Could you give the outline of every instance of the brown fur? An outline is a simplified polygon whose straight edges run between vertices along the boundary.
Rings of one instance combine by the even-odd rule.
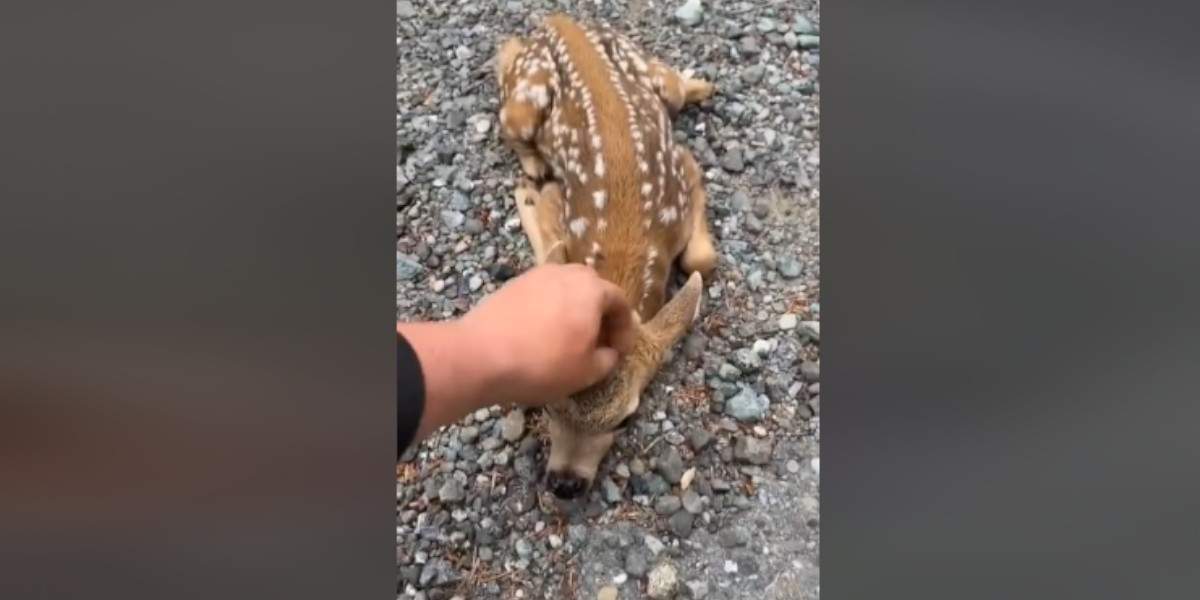
[[[509,39],[498,50],[497,71],[501,92],[501,135],[516,153],[529,180],[520,183],[516,193],[518,212],[538,262],[577,262],[592,265],[600,276],[620,286],[633,307],[637,332],[634,350],[623,356],[611,377],[573,397],[550,405],[552,447],[549,471],[567,471],[590,482],[619,422],[637,409],[641,392],[657,371],[667,350],[683,335],[697,313],[702,289],[702,275],[711,272],[716,258],[707,226],[702,174],[690,152],[674,142],[669,119],[687,103],[699,102],[714,92],[711,83],[685,78],[657,60],[645,57],[620,35],[605,29],[588,29],[562,16],[552,16],[527,39]],[[666,302],[667,277],[676,257],[684,271],[694,275],[672,301]]]

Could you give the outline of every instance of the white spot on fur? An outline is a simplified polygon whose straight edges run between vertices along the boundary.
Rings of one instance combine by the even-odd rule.
[[[607,196],[605,190],[598,190],[593,193],[594,203],[597,210],[603,210],[606,204]]]
[[[649,195],[653,189],[651,182],[644,182],[641,186],[641,193],[644,195]]]
[[[602,156],[597,155],[595,165],[595,173],[597,177],[604,177],[605,167],[604,160]]]
[[[673,207],[664,207],[659,212],[659,218],[662,223],[669,224],[675,221],[678,215],[677,208],[672,206]]]
[[[569,228],[576,237],[581,237],[586,231],[588,224],[588,219],[585,217],[579,217],[572,220],[569,224]]]
[[[602,232],[606,230],[608,226],[608,221],[604,218],[599,218],[597,222],[597,230]]]

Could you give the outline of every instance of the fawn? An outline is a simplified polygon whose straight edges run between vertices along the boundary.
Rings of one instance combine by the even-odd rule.
[[[606,380],[567,399],[547,405],[551,451],[546,470],[546,484],[558,498],[575,498],[590,488],[602,459],[637,409],[642,391],[662,364],[666,351],[681,338],[699,313],[703,277],[712,271],[716,258],[706,219],[702,173],[690,152],[672,139],[670,119],[686,104],[700,102],[713,94],[713,84],[684,76],[643,53],[625,37],[607,28],[583,26],[562,15],[550,16],[527,38],[510,38],[500,45],[496,62],[501,104],[500,135],[518,157],[525,176],[515,193],[519,216],[538,263],[584,262],[623,290],[634,312],[636,343]],[[669,302],[665,298],[674,259],[691,278]]]

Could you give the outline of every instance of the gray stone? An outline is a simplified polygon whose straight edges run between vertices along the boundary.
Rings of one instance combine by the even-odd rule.
[[[723,169],[732,173],[741,173],[744,169],[744,163],[743,154],[741,148],[736,146],[726,150],[725,154],[721,158],[720,163]]]
[[[750,348],[741,348],[733,353],[733,364],[744,373],[753,373],[758,371],[762,365],[762,360],[760,356]]]
[[[461,226],[465,220],[465,216],[460,212],[456,210],[448,210],[441,210],[441,218],[446,227],[453,230]]]
[[[660,474],[671,484],[678,484],[685,469],[682,459],[677,449],[673,446],[669,446],[659,453],[656,470]]]
[[[813,382],[820,380],[820,368],[818,363],[811,361],[804,361],[801,365],[800,370],[801,374],[806,381]]]
[[[674,514],[681,509],[682,503],[680,499],[673,495],[664,495],[657,499],[654,507],[657,514],[665,516]]]
[[[652,535],[648,534],[644,537],[644,542],[647,548],[650,552],[652,556],[656,556],[665,550],[665,544],[658,538]]]
[[[438,496],[441,502],[449,504],[461,502],[465,497],[465,491],[464,486],[455,479],[451,478],[446,481],[439,489]]]
[[[699,494],[693,489],[688,489],[683,494],[681,498],[682,507],[688,512],[694,515],[702,513],[703,507],[703,501]]]
[[[501,435],[504,440],[511,443],[515,442],[521,438],[524,434],[525,428],[525,415],[523,410],[517,409],[512,409],[504,418],[501,422]]]
[[[649,567],[649,551],[643,547],[633,547],[626,553],[624,561],[624,571],[630,575],[639,578],[646,575]]]
[[[463,443],[468,444],[472,443],[479,437],[479,431],[477,427],[473,426],[465,426],[460,429],[459,434],[459,438]]]
[[[807,336],[815,341],[820,341],[820,321],[804,321],[800,323],[801,329]]]
[[[470,218],[465,221],[464,229],[468,234],[477,235],[484,231],[484,226],[480,220],[474,218]]]
[[[760,357],[766,357],[771,353],[772,345],[770,341],[761,339],[755,341],[752,348],[753,352]]]
[[[686,587],[688,591],[689,597],[693,600],[701,600],[707,597],[709,590],[708,583],[702,580],[694,580],[686,583]]]
[[[422,273],[423,268],[415,258],[406,254],[397,253],[396,262],[396,277],[398,281],[412,280]]]
[[[817,48],[820,44],[820,40],[819,36],[813,35],[799,35],[798,38],[799,46],[806,49]]]
[[[782,330],[787,331],[795,329],[798,324],[798,317],[794,314],[789,313],[781,316],[778,321],[778,327]]]
[[[684,4],[677,8],[674,14],[679,21],[689,26],[695,26],[702,22],[704,14],[704,10],[700,0],[689,0]]]
[[[757,421],[765,415],[771,402],[763,395],[759,394],[749,387],[743,385],[738,394],[726,401],[725,406],[725,413],[740,421]]]
[[[717,536],[719,544],[725,548],[731,548],[744,546],[748,544],[751,536],[749,530],[739,525],[730,525],[719,530]]]
[[[416,12],[412,3],[404,0],[396,2],[396,14],[398,18],[405,19],[409,19],[416,16]]]
[[[772,447],[772,443],[767,440],[763,440],[748,436],[740,436],[735,443],[734,450],[734,456],[739,462],[757,465],[764,465],[770,462]]]
[[[721,364],[718,370],[718,374],[721,379],[732,382],[738,381],[742,377],[742,372],[737,367],[730,363],[726,362]]]
[[[601,480],[600,485],[603,500],[609,504],[615,504],[619,502],[622,496],[620,488],[613,482],[611,478],[606,477]]]
[[[686,435],[688,443],[692,447],[693,451],[698,452],[708,445],[712,441],[713,437],[708,431],[700,427],[695,427],[688,430]]]
[[[678,537],[685,540],[691,533],[693,529],[694,517],[692,514],[684,510],[680,510],[673,515],[668,519],[668,525],[671,532]]]
[[[650,573],[647,582],[646,592],[649,598],[656,600],[664,600],[672,597],[675,593],[678,587],[678,580],[675,568],[670,563],[663,563],[654,568]]]
[[[777,269],[784,278],[793,279],[800,277],[802,270],[802,265],[800,261],[793,257],[788,257],[779,261]]]
[[[742,71],[741,76],[742,81],[747,85],[756,85],[762,80],[765,74],[765,67],[762,65],[754,65]]]
[[[807,18],[802,15],[797,15],[794,22],[793,31],[798,34],[802,34],[811,35],[816,33],[817,29]]]

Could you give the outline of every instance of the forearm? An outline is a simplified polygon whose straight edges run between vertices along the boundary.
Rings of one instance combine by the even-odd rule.
[[[425,384],[425,405],[416,439],[422,439],[438,427],[455,422],[474,410],[489,404],[489,392],[501,383],[501,366],[496,364],[496,357],[488,356],[486,346],[473,339],[460,321],[398,324],[397,331],[407,339],[418,357]]]

